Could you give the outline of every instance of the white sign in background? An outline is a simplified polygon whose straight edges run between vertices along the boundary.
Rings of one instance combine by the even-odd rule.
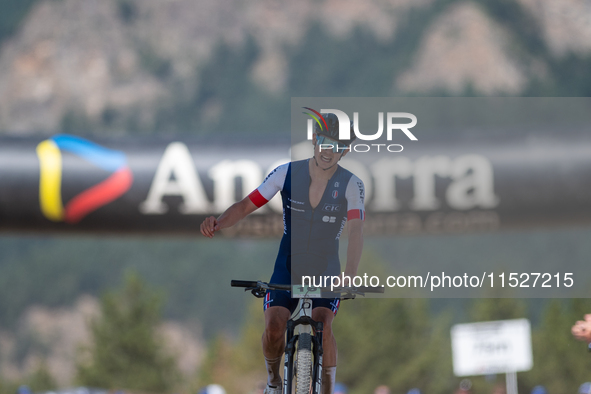
[[[451,330],[453,363],[454,375],[459,376],[468,376],[501,373],[508,373],[531,370],[533,363],[531,341],[531,331],[530,322],[526,319],[496,321],[454,325]]]

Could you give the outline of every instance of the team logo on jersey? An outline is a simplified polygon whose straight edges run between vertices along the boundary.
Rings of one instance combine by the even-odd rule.
[[[278,169],[280,167],[275,168],[272,172],[271,172],[267,175],[263,182],[263,183],[267,181]]]
[[[336,217],[332,216],[323,216],[322,221],[326,223],[335,223],[336,221]]]
[[[360,199],[362,203],[363,202],[365,197],[364,187],[363,182],[359,181],[358,180],[357,184],[359,191],[360,195]]]
[[[341,207],[341,205],[339,204],[333,204],[325,203],[322,209],[323,211],[330,212],[339,212]]]
[[[334,187],[339,187],[339,182],[338,181],[334,183]]]
[[[332,197],[335,199],[336,199],[338,195],[338,191],[336,190],[335,189],[332,193]]]

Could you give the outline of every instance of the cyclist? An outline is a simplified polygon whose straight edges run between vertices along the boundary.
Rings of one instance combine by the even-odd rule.
[[[339,125],[336,115],[330,114],[323,116],[326,122],[323,126],[315,125],[314,154],[310,159],[288,163],[278,167],[271,172],[259,187],[242,200],[234,204],[217,218],[210,216],[203,221],[200,228],[202,235],[212,238],[215,232],[233,225],[269,201],[277,192],[281,192],[284,216],[284,232],[270,283],[290,284],[293,275],[294,280],[299,277],[296,273],[309,274],[311,267],[316,274],[337,275],[341,272],[338,254],[338,243],[344,224],[348,221],[348,236],[347,261],[344,274],[352,278],[356,275],[363,245],[364,195],[364,184],[358,177],[338,165],[339,160],[347,154],[354,139],[353,124],[350,125],[352,139],[347,141],[339,140]],[[262,342],[268,375],[266,394],[281,394],[282,382],[279,372],[285,345],[285,331],[287,322],[298,304],[297,299],[292,299],[287,291],[268,291],[264,299],[265,329]],[[337,359],[336,342],[332,332],[332,323],[341,301],[337,299],[313,299],[312,319],[323,322],[323,351],[322,392],[332,394],[335,382]]]

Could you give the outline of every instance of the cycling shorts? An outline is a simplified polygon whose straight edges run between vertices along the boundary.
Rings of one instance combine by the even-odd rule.
[[[293,314],[298,305],[299,298],[291,298],[290,291],[274,290],[267,290],[264,299],[264,310],[273,306],[281,306],[287,308]],[[319,307],[324,307],[330,309],[336,317],[336,315],[340,306],[340,298],[333,298],[329,299],[325,298],[312,298],[312,309]]]

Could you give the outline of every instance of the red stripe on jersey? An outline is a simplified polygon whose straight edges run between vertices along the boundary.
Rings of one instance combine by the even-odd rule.
[[[336,316],[337,313],[340,305],[340,299],[336,299],[335,301],[336,301],[334,305],[333,306],[332,311],[333,309],[333,314]]]
[[[266,204],[268,200],[264,198],[258,190],[259,189],[256,189],[248,195],[249,199],[259,208]]]
[[[357,219],[361,219],[363,221],[365,218],[365,214],[364,210],[356,209],[351,209],[353,210],[349,210],[347,214],[347,220]]]

